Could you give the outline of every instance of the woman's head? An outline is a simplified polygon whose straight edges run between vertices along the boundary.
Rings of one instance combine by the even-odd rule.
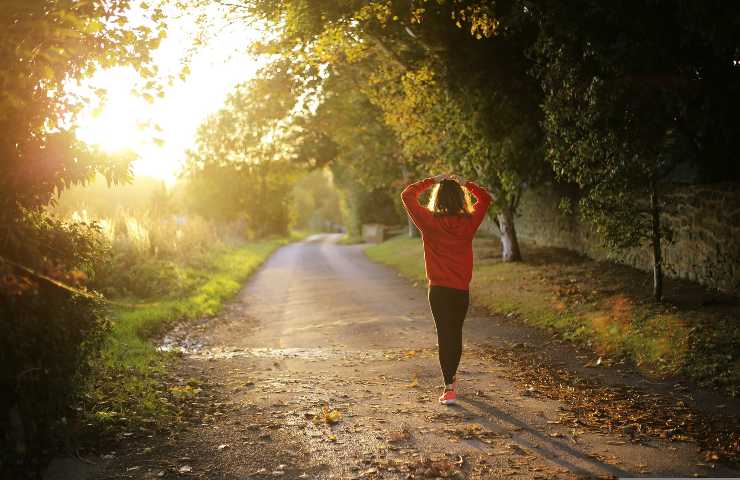
[[[446,179],[433,187],[430,197],[428,207],[435,215],[469,215],[472,211],[472,206],[468,192],[455,180]]]

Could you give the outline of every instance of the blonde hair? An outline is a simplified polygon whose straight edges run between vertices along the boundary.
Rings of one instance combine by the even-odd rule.
[[[473,208],[470,193],[466,188],[454,180],[446,179],[433,187],[431,193],[427,207],[430,211],[436,215],[469,215],[473,213]]]

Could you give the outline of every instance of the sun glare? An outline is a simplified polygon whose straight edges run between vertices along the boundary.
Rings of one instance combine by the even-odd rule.
[[[145,101],[132,93],[132,87],[136,80],[136,74],[132,70],[124,69],[113,69],[104,72],[95,78],[95,85],[107,91],[105,100],[98,108],[90,107],[83,111],[78,121],[77,136],[87,143],[100,146],[104,150],[108,152],[115,152],[128,149],[137,150],[144,139],[144,135],[147,124],[147,105]]]
[[[84,109],[76,122],[78,139],[112,153],[127,150],[133,150],[139,158],[134,164],[134,174],[160,178],[170,183],[174,182],[185,158],[186,151],[193,147],[197,128],[209,115],[221,107],[227,94],[238,84],[253,76],[262,63],[245,53],[245,48],[260,37],[261,32],[241,25],[231,25],[223,17],[223,12],[215,5],[209,12],[215,24],[222,23],[222,28],[214,28],[209,41],[192,54],[187,63],[191,73],[183,80],[179,80],[164,89],[164,97],[155,99],[151,104],[131,91],[143,82],[132,68],[115,68],[99,72],[84,84],[75,87],[79,92],[89,94],[99,87],[107,91],[105,98],[98,102],[93,102]],[[170,22],[169,36],[154,55],[160,74],[177,77],[192,46],[197,29],[194,17],[181,15]]]

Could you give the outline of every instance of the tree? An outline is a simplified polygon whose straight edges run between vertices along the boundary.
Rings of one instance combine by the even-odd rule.
[[[88,182],[99,172],[113,182],[127,179],[132,155],[107,156],[78,142],[70,126],[84,99],[73,96],[65,87],[101,68],[130,64],[144,76],[154,76],[150,53],[164,35],[163,12],[153,7],[140,23],[133,24],[129,17],[130,1],[6,0],[0,3],[0,188],[0,307],[1,353],[0,389],[5,393],[0,401],[0,429],[9,433],[0,439],[0,464],[29,472],[22,464],[42,455],[52,447],[51,428],[66,412],[76,385],[74,379],[88,366],[106,328],[106,320],[94,293],[84,294],[84,285],[103,249],[95,225],[64,222],[50,216],[43,210],[56,194],[71,185]],[[73,287],[61,288],[61,281]]]
[[[4,133],[0,142],[0,159],[4,173],[0,180],[0,205],[3,212],[13,211],[19,204],[27,208],[35,208],[48,202],[57,190],[63,189],[67,185],[86,181],[96,172],[101,172],[112,180],[126,178],[130,156],[113,160],[79,143],[69,129],[70,121],[86,99],[74,96],[65,88],[66,84],[89,76],[98,69],[120,64],[133,65],[143,76],[152,76],[155,72],[150,63],[149,52],[158,45],[165,32],[160,10],[152,12],[149,25],[132,25],[128,17],[130,2],[126,0],[111,2],[81,2],[66,0],[56,2],[9,0],[0,5],[0,20],[2,27],[0,34],[0,85],[0,127]]]
[[[348,69],[355,71],[358,88],[383,113],[383,122],[392,130],[401,146],[400,165],[407,171],[457,170],[466,175],[482,178],[494,194],[505,260],[518,260],[520,256],[514,225],[514,215],[524,184],[537,182],[543,171],[538,87],[527,74],[526,48],[536,38],[529,23],[521,21],[514,7],[498,18],[483,21],[482,14],[470,20],[473,35],[461,29],[467,7],[456,2],[338,2],[311,4],[297,0],[278,4],[270,1],[250,2],[252,14],[280,26],[280,38],[271,45],[270,53],[295,57],[298,51],[305,62],[323,67],[327,77],[340,76]],[[508,21],[506,29],[495,30],[491,25]]]
[[[92,74],[98,69],[120,64],[134,66],[142,75],[150,77],[156,73],[150,62],[150,52],[166,34],[161,10],[153,8],[147,21],[134,25],[128,17],[130,4],[128,0],[109,2],[81,2],[65,0],[55,2],[10,0],[0,4],[0,129],[3,133],[0,142],[0,224],[7,226],[0,231],[0,243],[3,257],[40,269],[45,268],[44,259],[55,259],[55,253],[44,245],[30,242],[22,221],[29,212],[39,211],[66,187],[92,180],[98,172],[112,182],[128,180],[132,154],[106,155],[79,142],[70,128],[71,121],[86,99],[73,95],[65,88],[68,83],[77,81]],[[0,264],[0,269],[8,273],[8,262]]]
[[[584,193],[579,206],[585,219],[594,225],[609,248],[625,248],[650,243],[653,252],[654,296],[658,302],[662,297],[662,242],[669,233],[660,218],[665,207],[662,195],[664,186],[678,165],[694,164],[699,171],[709,166],[718,171],[737,171],[735,156],[740,130],[736,114],[740,105],[740,71],[737,67],[738,54],[734,31],[740,16],[740,8],[729,3],[716,4],[714,11],[690,2],[637,2],[617,4],[584,0],[567,4],[547,1],[537,2],[537,15],[542,29],[533,55],[538,63],[535,72],[545,91],[544,108],[548,158],[559,178],[577,183]]]
[[[293,194],[292,225],[302,230],[335,232],[342,223],[342,206],[339,192],[333,182],[331,172],[324,168],[314,170],[303,176],[297,181],[293,188]]]
[[[295,173],[290,160],[291,150],[279,139],[287,133],[280,122],[294,106],[288,100],[288,96],[265,90],[266,81],[257,79],[241,85],[227,98],[225,107],[208,119],[197,131],[197,148],[189,153],[184,176],[189,179],[189,197],[192,208],[204,217],[222,220],[245,220],[248,230],[258,236],[286,233],[290,220],[288,204],[291,184]],[[283,88],[291,89],[290,78],[284,75]],[[275,87],[278,81],[269,85]]]
[[[242,108],[234,108],[232,114],[253,129],[275,130],[277,134],[271,134],[271,142],[279,146],[285,158],[298,167],[311,170],[328,166],[332,172],[335,183],[343,193],[345,209],[345,223],[352,235],[358,235],[362,223],[369,221],[396,223],[401,211],[399,194],[403,183],[400,147],[394,133],[383,121],[382,111],[370,102],[366,95],[361,91],[363,70],[354,65],[341,64],[332,66],[332,75],[321,74],[321,64],[309,58],[302,52],[296,51],[291,55],[282,56],[259,71],[256,81],[242,87],[244,91],[266,101],[285,105],[268,115],[254,114],[255,104],[245,102]]]
[[[543,159],[538,87],[528,74],[529,62],[525,55],[526,50],[536,37],[530,19],[521,20],[512,6],[503,5],[495,14],[485,3],[474,5],[469,2],[440,2],[434,5],[418,2],[418,8],[412,8],[402,29],[407,35],[399,35],[409,47],[397,50],[395,57],[404,65],[417,65],[414,70],[407,68],[400,82],[383,82],[387,89],[397,91],[383,95],[389,120],[395,127],[410,155],[420,155],[429,159],[442,159],[438,168],[453,169],[484,182],[494,195],[493,209],[502,244],[502,258],[506,261],[515,261],[521,258],[514,222],[515,215],[523,188],[540,181],[548,169]],[[466,24],[471,27],[468,33],[463,28]]]
[[[336,184],[342,190],[347,208],[345,223],[351,235],[359,235],[362,223],[396,223],[401,217],[400,199],[398,193],[407,179],[404,175],[401,149],[395,134],[383,121],[382,111],[370,102],[358,87],[357,70],[339,68],[322,83],[320,102],[314,112],[306,112],[299,122],[303,146],[314,144],[317,136],[330,143],[333,148],[322,157],[333,173]],[[305,166],[307,158],[299,154],[297,160]]]

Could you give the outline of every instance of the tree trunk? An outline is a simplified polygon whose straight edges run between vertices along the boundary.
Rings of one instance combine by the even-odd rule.
[[[420,237],[420,233],[416,226],[409,215],[407,215],[408,229],[408,236],[412,238]]]
[[[509,206],[503,208],[497,216],[497,224],[500,231],[500,239],[502,246],[502,260],[506,262],[521,261],[521,254],[515,229],[513,212]]]
[[[651,203],[652,225],[653,268],[654,278],[653,291],[655,302],[661,302],[663,293],[663,277],[662,264],[661,241],[660,218],[660,211],[656,184],[652,182]]]
[[[416,226],[413,222],[410,216],[407,213],[408,233],[409,238],[415,238],[420,237],[420,233]],[[404,184],[408,184],[410,176],[407,168],[405,164],[401,163],[401,169],[403,177]]]

